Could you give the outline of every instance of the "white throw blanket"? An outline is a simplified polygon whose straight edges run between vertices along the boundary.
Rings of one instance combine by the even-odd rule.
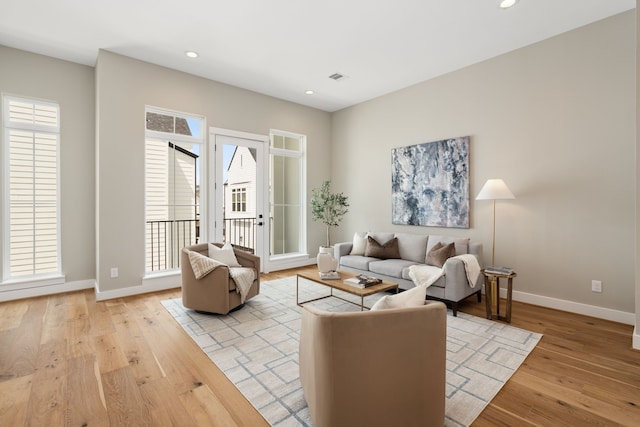
[[[441,268],[428,265],[413,265],[409,267],[409,276],[417,286],[430,286],[441,277],[445,275],[445,267]],[[475,256],[471,254],[463,254],[448,259],[445,263],[445,265],[452,259],[457,259],[463,262],[469,286],[473,288],[476,284],[480,273],[480,266]]]
[[[230,267],[229,269],[231,278],[233,279],[236,284],[236,291],[240,294],[241,298],[241,302],[244,303],[247,295],[250,289],[252,284],[256,277],[256,273],[253,268],[241,267]]]

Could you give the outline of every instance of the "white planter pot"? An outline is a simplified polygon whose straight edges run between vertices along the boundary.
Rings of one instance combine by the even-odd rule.
[[[319,253],[317,257],[317,261],[318,271],[321,273],[326,273],[337,270],[338,262],[333,256],[333,247],[327,248],[321,247]]]

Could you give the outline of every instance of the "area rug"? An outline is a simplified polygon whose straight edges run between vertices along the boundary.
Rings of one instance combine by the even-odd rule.
[[[311,426],[312,423],[299,380],[298,353],[301,308],[296,305],[296,280],[295,276],[261,283],[261,293],[247,302],[243,308],[227,315],[204,315],[183,307],[179,299],[161,301],[164,306],[210,358],[273,426]],[[446,426],[469,426],[521,364],[540,339],[541,335],[500,323],[458,312],[458,317],[453,317],[450,310],[447,322]],[[332,311],[358,311],[359,307],[336,298],[327,298],[309,304]],[[328,288],[302,279],[300,285],[300,299],[305,300],[328,294]],[[371,306],[381,295],[365,298],[365,305]],[[356,298],[348,294],[339,293],[345,299]]]

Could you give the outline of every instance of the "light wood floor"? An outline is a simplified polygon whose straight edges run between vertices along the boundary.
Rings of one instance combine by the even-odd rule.
[[[266,426],[266,422],[188,336],[159,303],[164,299],[179,297],[179,289],[96,303],[93,291],[88,290],[52,296],[0,303],[0,426],[7,426],[107,426],[173,425],[178,426]],[[640,426],[640,352],[631,349],[632,326],[625,325],[514,302],[512,325],[545,334],[537,347],[475,422],[473,426],[593,425],[606,426],[611,425]],[[473,297],[462,303],[460,311],[484,317],[484,306]],[[262,281],[293,275],[295,270],[263,275]]]

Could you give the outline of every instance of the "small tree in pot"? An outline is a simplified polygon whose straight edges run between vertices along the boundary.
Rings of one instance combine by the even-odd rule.
[[[331,227],[339,226],[341,220],[348,211],[349,205],[347,201],[347,197],[342,193],[331,193],[330,188],[331,181],[324,181],[321,187],[312,190],[311,206],[312,208],[312,220],[319,221],[326,225],[326,247],[330,247],[330,239],[329,232]]]

